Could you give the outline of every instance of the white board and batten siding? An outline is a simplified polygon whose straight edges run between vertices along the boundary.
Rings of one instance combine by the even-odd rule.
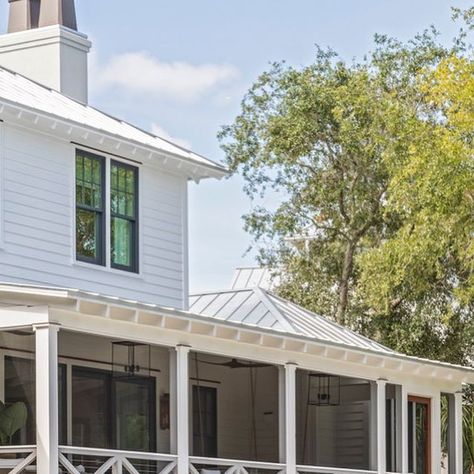
[[[185,176],[175,175],[148,164],[139,166],[139,273],[136,274],[75,261],[75,154],[78,147],[68,142],[0,122],[0,191],[1,199],[0,216],[0,281],[55,286],[66,288],[73,288],[182,309],[187,308],[187,180]]]

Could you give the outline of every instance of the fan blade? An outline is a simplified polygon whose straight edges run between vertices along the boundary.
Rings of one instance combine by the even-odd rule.
[[[200,363],[211,365],[225,367],[232,369],[249,368],[265,368],[271,366],[270,364],[258,363],[249,363],[241,362],[234,358],[229,361],[225,362],[215,362],[200,360],[197,361]]]
[[[198,363],[202,363],[207,365],[222,366],[227,366],[228,364],[228,362],[214,362],[202,360],[198,360]]]

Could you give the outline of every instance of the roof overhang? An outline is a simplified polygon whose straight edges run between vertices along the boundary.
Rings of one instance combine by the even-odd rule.
[[[230,173],[225,167],[210,161],[202,162],[150,146],[79,122],[74,121],[26,106],[0,97],[0,121],[13,124],[60,138],[66,141],[101,150],[105,153],[118,154],[138,162],[156,164],[171,172],[187,176],[188,179],[198,182],[203,179],[210,178],[221,179]]]
[[[393,373],[404,373],[413,377],[437,379],[452,383],[474,383],[474,369],[457,365],[414,357],[396,353],[384,353],[373,350],[356,348],[311,337],[288,334],[284,332],[221,320],[171,308],[71,289],[50,288],[28,285],[0,284],[0,301],[11,305],[22,303],[28,308],[36,306],[49,308],[48,316],[43,312],[44,317],[50,318],[50,322],[60,322],[61,316],[67,314],[69,319],[78,321],[87,316],[95,319],[99,318],[109,325],[115,322],[126,323],[145,328],[155,328],[181,334],[179,341],[186,335],[203,336],[217,340],[241,343],[259,348],[266,348],[285,352],[285,357],[290,361],[296,354],[313,356],[357,365]],[[0,318],[3,329],[17,327],[19,321],[29,325],[29,308],[21,318]],[[9,308],[0,309],[0,314]]]

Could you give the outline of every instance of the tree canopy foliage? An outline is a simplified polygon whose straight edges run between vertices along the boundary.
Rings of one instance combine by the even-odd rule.
[[[257,205],[244,217],[246,229],[252,233],[259,248],[260,261],[281,275],[280,295],[365,333],[396,349],[421,356],[461,363],[472,363],[474,330],[474,61],[465,31],[449,46],[442,46],[435,30],[428,30],[405,43],[383,36],[376,36],[374,50],[362,61],[346,63],[335,52],[318,49],[312,64],[298,69],[278,62],[259,77],[243,100],[241,112],[232,124],[223,128],[220,137],[230,169],[243,175],[246,192],[257,202],[263,197],[266,205]],[[472,15],[465,11],[468,22]]]

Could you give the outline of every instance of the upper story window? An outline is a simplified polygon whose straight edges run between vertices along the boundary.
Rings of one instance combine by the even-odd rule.
[[[138,178],[137,168],[120,162],[112,161],[111,166],[110,189],[111,202],[110,204],[111,226],[111,263],[112,267],[131,271],[136,271],[137,258],[137,204]]]
[[[104,257],[105,201],[105,158],[78,151],[76,157],[76,256],[78,260],[84,261],[101,265],[105,264]]]
[[[78,149],[76,153],[76,259],[82,261],[132,272],[138,272],[138,168],[118,161],[110,160]],[[105,235],[110,228],[110,236]]]

